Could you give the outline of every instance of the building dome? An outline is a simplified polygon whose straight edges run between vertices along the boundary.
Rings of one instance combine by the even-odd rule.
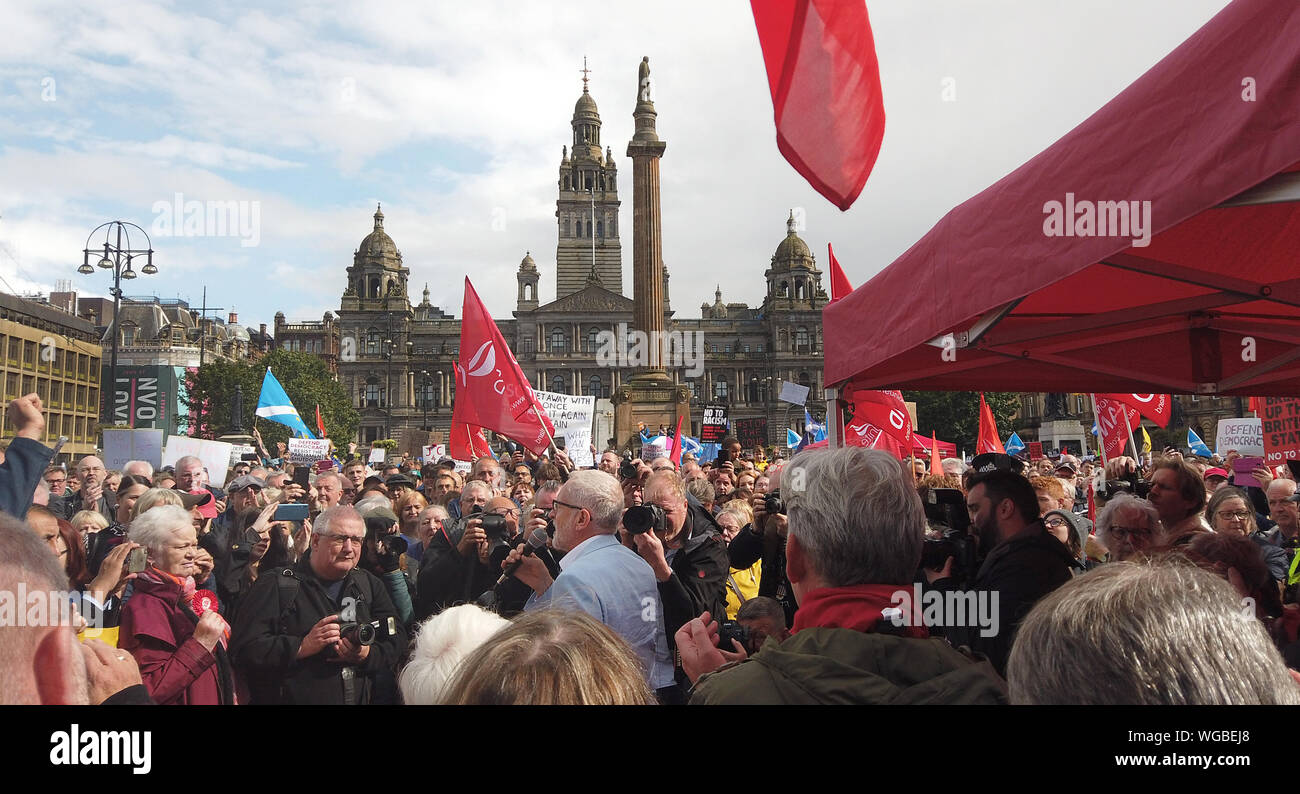
[[[532,272],[536,272],[537,268],[535,262],[531,256],[530,252],[526,252],[526,255],[521,262],[519,266],[519,271]]]
[[[374,230],[362,240],[358,248],[358,253],[364,256],[373,256],[377,257],[390,256],[395,257],[399,255],[395,243],[385,232],[383,226],[384,214],[379,206],[374,215]]]
[[[793,265],[802,265],[811,267],[812,254],[808,246],[795,232],[796,223],[792,211],[787,222],[787,236],[778,246],[774,255],[774,261],[778,263],[787,263]]]
[[[599,120],[598,110],[595,102],[584,86],[584,90],[575,104],[574,113],[574,118],[585,117],[591,117],[595,120]]]

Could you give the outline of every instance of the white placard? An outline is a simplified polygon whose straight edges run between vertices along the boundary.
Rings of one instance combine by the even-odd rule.
[[[178,436],[168,436],[167,443],[161,461],[161,466],[174,465],[181,457],[192,455],[199,458],[207,470],[209,484],[219,488],[225,483],[229,465],[232,443]]]
[[[382,448],[373,448],[370,453],[368,460],[371,463],[383,464],[386,460],[386,450]]]
[[[783,380],[779,394],[779,399],[788,403],[799,405],[805,405],[810,392],[810,387],[793,382]]]
[[[472,471],[472,464],[467,461],[458,461],[454,461],[454,469],[455,471],[467,474]]]
[[[423,455],[424,462],[436,462],[446,455],[446,446],[442,444],[436,444],[422,447]]]
[[[156,468],[162,465],[164,429],[104,429],[104,455],[103,460],[106,470],[121,470],[127,462],[134,460],[146,461]]]
[[[289,461],[296,464],[314,464],[319,461],[329,459],[330,443],[328,439],[315,439],[291,438],[288,442]]]
[[[242,461],[243,454],[256,454],[256,447],[249,445],[232,444],[229,465],[233,467]]]
[[[543,391],[534,391],[538,401],[555,427],[555,435],[565,437],[565,451],[573,465],[580,468],[593,467],[595,462],[591,449],[592,437],[592,426],[595,410],[595,397],[567,395]]]
[[[1217,429],[1215,451],[1224,456],[1229,450],[1236,450],[1241,456],[1265,456],[1265,449],[1263,441],[1262,420],[1258,418],[1234,418],[1219,420]]]

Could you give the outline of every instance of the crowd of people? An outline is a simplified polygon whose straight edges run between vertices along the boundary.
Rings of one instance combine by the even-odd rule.
[[[591,469],[575,467],[563,449],[539,457],[512,446],[461,471],[455,462],[394,460],[373,468],[363,459],[296,467],[265,452],[212,478],[200,459],[187,457],[160,471],[139,460],[111,472],[93,455],[68,468],[50,463],[39,399],[30,394],[8,406],[14,437],[0,474],[0,592],[63,592],[78,607],[71,619],[38,625],[0,620],[0,703],[295,704],[1300,703],[1296,554],[1300,543],[1300,500],[1292,471],[1261,469],[1241,483],[1230,465],[1168,453],[1152,460],[1114,459],[1103,466],[1067,455],[1031,464],[1002,454],[942,462],[942,473],[869,449],[808,450],[783,461],[725,438],[715,460],[636,459],[630,452],[604,451]]]

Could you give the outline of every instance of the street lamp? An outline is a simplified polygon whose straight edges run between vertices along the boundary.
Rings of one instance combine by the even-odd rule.
[[[102,228],[105,233],[101,257],[96,263],[100,269],[113,269],[113,286],[111,291],[114,301],[113,315],[110,327],[111,341],[111,354],[107,398],[101,382],[101,398],[104,402],[104,409],[101,415],[101,423],[111,424],[116,393],[116,373],[118,349],[118,318],[122,293],[120,285],[122,279],[132,280],[138,276],[132,268],[133,258],[144,255],[147,263],[141,268],[141,273],[148,275],[156,274],[157,270],[152,261],[153,252],[150,239],[145,231],[134,223],[119,221],[103,223],[94,229],[88,237],[83,252],[83,263],[76,271],[82,275],[92,275],[95,271],[90,262],[92,252],[100,253],[99,247],[91,248],[90,241]],[[134,229],[144,238],[145,248],[133,248],[130,238],[130,229]]]

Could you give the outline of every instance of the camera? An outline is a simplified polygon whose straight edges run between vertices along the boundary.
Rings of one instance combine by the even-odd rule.
[[[663,532],[666,528],[666,516],[662,508],[655,504],[644,504],[628,508],[624,513],[622,523],[629,533],[635,535],[650,531]]]
[[[506,540],[506,536],[507,526],[505,517],[493,514],[477,514],[476,516],[481,522],[482,528],[486,534],[489,541],[494,542],[502,542]]]
[[[378,549],[378,554],[383,555],[388,555],[399,556],[407,551],[409,543],[399,535],[384,535],[376,538]]]
[[[750,653],[750,643],[751,637],[749,627],[735,621],[727,621],[719,624],[718,643],[718,649],[730,652],[735,652],[735,647],[731,644],[733,639],[738,641],[741,647]]]
[[[630,454],[626,454],[619,468],[618,472],[620,479],[627,480],[637,480],[641,477],[639,468],[633,461]]]
[[[764,506],[765,512],[769,515],[784,514],[786,509],[779,490],[775,490],[764,495]]]
[[[339,626],[340,636],[357,646],[370,646],[378,639],[396,634],[395,618],[389,617],[386,621],[356,622],[342,622]]]
[[[950,575],[959,582],[964,582],[968,572],[972,572],[974,548],[964,532],[949,529],[944,532],[942,539],[933,540],[929,539],[924,540],[921,561],[921,568],[940,571],[950,557],[954,560]]]

